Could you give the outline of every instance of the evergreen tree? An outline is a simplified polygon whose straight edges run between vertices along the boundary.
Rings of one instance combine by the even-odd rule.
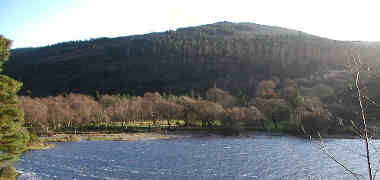
[[[28,134],[26,130],[21,127],[24,121],[23,116],[24,115],[22,109],[18,106],[19,102],[17,97],[17,93],[22,85],[21,83],[7,76],[0,74],[0,169],[10,165],[9,164],[15,161],[22,152],[28,139]],[[2,36],[0,36],[0,67],[7,60],[9,55],[10,41],[6,39]]]

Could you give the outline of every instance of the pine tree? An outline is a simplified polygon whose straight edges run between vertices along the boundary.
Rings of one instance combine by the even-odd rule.
[[[8,166],[17,159],[24,149],[28,138],[28,134],[26,130],[22,128],[23,123],[24,121],[23,117],[24,115],[22,109],[18,106],[19,102],[17,97],[17,93],[22,85],[21,83],[7,76],[0,74],[0,169]],[[7,60],[9,55],[10,41],[6,39],[2,36],[0,36],[0,72],[3,63]]]

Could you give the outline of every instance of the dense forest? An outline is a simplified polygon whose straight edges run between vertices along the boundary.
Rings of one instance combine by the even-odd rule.
[[[330,73],[340,75],[351,53],[360,53],[362,61],[373,62],[380,54],[380,45],[372,43],[335,41],[311,35],[298,31],[281,28],[250,23],[239,23],[221,22],[213,24],[194,27],[182,28],[172,31],[115,38],[101,38],[84,41],[78,41],[66,42],[44,47],[16,49],[11,51],[10,61],[5,64],[5,74],[23,82],[21,93],[34,96],[45,96],[72,92],[96,95],[96,91],[102,94],[125,94],[142,95],[146,92],[168,92],[176,94],[183,94],[191,92],[202,92],[215,85],[236,95],[243,95],[254,96],[258,82],[273,78],[290,78],[309,86],[319,80]]]
[[[301,126],[312,132],[319,131],[332,132],[338,130],[337,125],[348,124],[358,119],[357,97],[350,87],[353,78],[348,66],[353,56],[360,56],[361,61],[376,70],[378,64],[376,57],[380,57],[380,43],[338,41],[315,36],[299,31],[251,23],[240,23],[220,22],[213,24],[183,28],[172,31],[114,38],[100,38],[83,41],[65,42],[44,47],[15,49],[11,51],[10,61],[6,62],[4,73],[22,82],[21,98],[26,114],[26,121],[30,129],[40,130],[36,133],[47,133],[69,128],[103,124],[111,122],[152,121],[156,118],[169,121],[175,119],[185,120],[183,126],[191,125],[191,120],[200,121],[200,126],[221,125],[251,124],[254,128],[297,129]],[[373,100],[377,99],[376,89],[377,85],[372,76],[368,75],[363,79],[369,87],[366,92]],[[368,103],[368,113],[371,125],[378,115],[377,107]],[[217,94],[214,98],[210,98],[210,90]],[[248,117],[256,120],[241,120]],[[214,120],[220,121],[215,125]]]

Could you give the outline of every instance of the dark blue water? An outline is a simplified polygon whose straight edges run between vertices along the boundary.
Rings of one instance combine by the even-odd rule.
[[[279,180],[287,179],[291,180],[312,178],[316,179],[353,179],[351,175],[347,174],[343,168],[322,153],[317,141],[312,142],[307,140],[289,137],[258,136],[254,138],[218,138],[214,137],[206,138],[187,138],[167,140],[147,140],[131,142],[97,141],[88,141],[69,143],[57,143],[56,148],[48,150],[28,152],[24,154],[15,166],[22,174],[19,179],[51,180],[55,179],[64,180],[104,180],[119,180],[136,179],[153,180],[157,179],[170,180],[195,180],[199,179],[210,180],[244,180],[248,179]],[[366,163],[360,155],[363,145],[360,140],[339,139],[327,139],[325,143],[331,153],[340,161],[359,173],[366,174]]]

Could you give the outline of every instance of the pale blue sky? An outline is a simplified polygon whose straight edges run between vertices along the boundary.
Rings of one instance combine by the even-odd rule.
[[[221,21],[244,22],[253,22],[261,24],[274,25],[303,31],[312,34],[338,40],[351,40],[380,41],[380,25],[379,21],[380,13],[380,2],[367,0],[312,0],[231,0],[225,1],[219,0],[110,0],[0,0],[0,34],[14,41],[12,48],[43,46],[60,42],[74,40],[82,40],[100,37],[114,37],[163,31],[180,27],[193,26]]]

